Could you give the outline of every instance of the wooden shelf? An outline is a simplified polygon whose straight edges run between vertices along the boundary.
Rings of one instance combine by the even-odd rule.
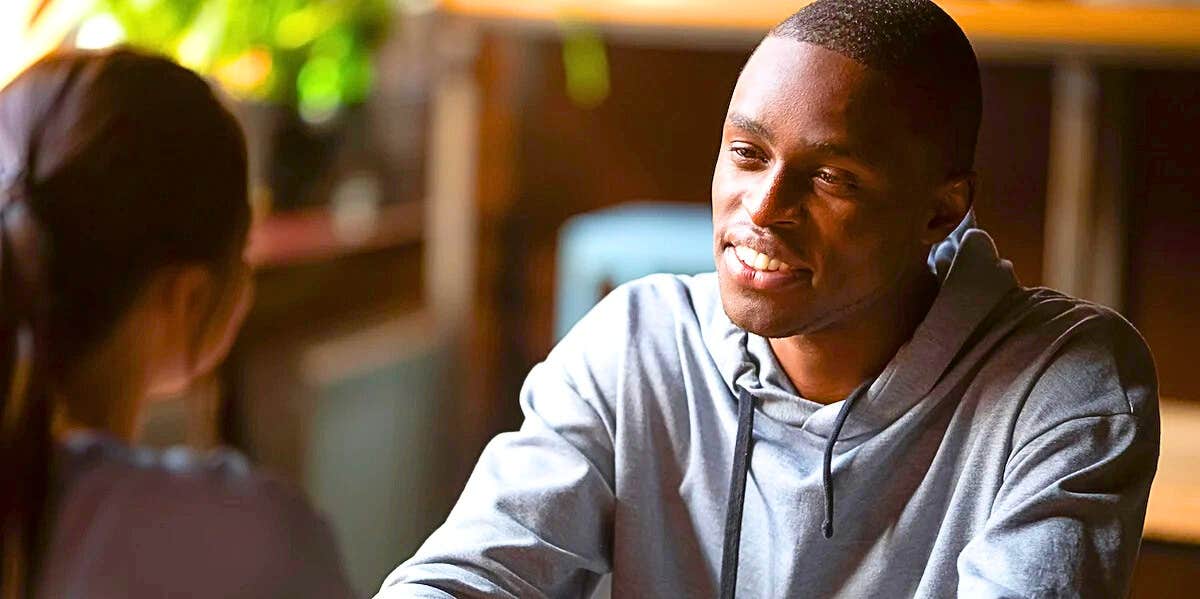
[[[1196,57],[1200,55],[1200,8],[1139,6],[1115,4],[1082,4],[1056,0],[991,2],[972,0],[949,0],[938,3],[961,25],[973,42],[986,50],[1014,46],[1031,46],[1045,49],[1163,54]],[[739,31],[761,33],[803,5],[805,0],[759,0],[755,2],[731,0],[444,0],[442,8],[451,14],[488,19],[553,23],[576,20],[605,25],[732,32]]]
[[[329,207],[318,207],[272,214],[255,225],[251,232],[247,259],[257,268],[272,268],[324,261],[351,254],[376,250],[419,241],[422,234],[422,206],[415,201],[380,206],[376,213],[338,216]]]

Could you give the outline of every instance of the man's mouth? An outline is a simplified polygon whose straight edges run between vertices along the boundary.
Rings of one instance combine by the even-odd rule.
[[[810,281],[812,274],[807,268],[792,265],[770,255],[742,245],[727,245],[722,255],[725,272],[740,286],[765,291],[786,289]]]
[[[747,267],[756,271],[769,272],[788,272],[792,267],[788,264],[767,254],[759,252],[749,247],[740,245],[734,245],[734,252],[739,261]]]

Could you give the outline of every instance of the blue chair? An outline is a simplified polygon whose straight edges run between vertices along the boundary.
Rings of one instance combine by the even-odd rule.
[[[638,202],[578,215],[568,220],[559,231],[557,266],[557,303],[555,329],[556,340],[562,338],[601,298],[606,289],[655,273],[694,274],[714,270],[711,209],[702,205]]]

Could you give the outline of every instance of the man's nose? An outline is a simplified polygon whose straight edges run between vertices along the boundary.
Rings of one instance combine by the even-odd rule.
[[[801,218],[803,191],[797,188],[785,169],[779,168],[774,170],[761,180],[756,188],[743,196],[742,204],[752,222],[759,227],[773,227],[796,225]]]

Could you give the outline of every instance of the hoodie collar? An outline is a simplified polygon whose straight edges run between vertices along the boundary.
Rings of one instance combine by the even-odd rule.
[[[930,392],[974,332],[1003,297],[1018,285],[1010,263],[999,258],[994,242],[986,232],[976,227],[973,214],[969,214],[948,238],[930,249],[929,264],[940,280],[940,289],[928,313],[908,343],[899,350],[855,406],[839,438],[848,440],[883,428],[905,413]],[[705,342],[734,398],[742,388],[750,391],[765,413],[772,418],[824,437],[831,432],[841,401],[825,406],[800,397],[778,362],[766,338],[745,331],[732,323],[722,309],[719,298],[705,333]]]

